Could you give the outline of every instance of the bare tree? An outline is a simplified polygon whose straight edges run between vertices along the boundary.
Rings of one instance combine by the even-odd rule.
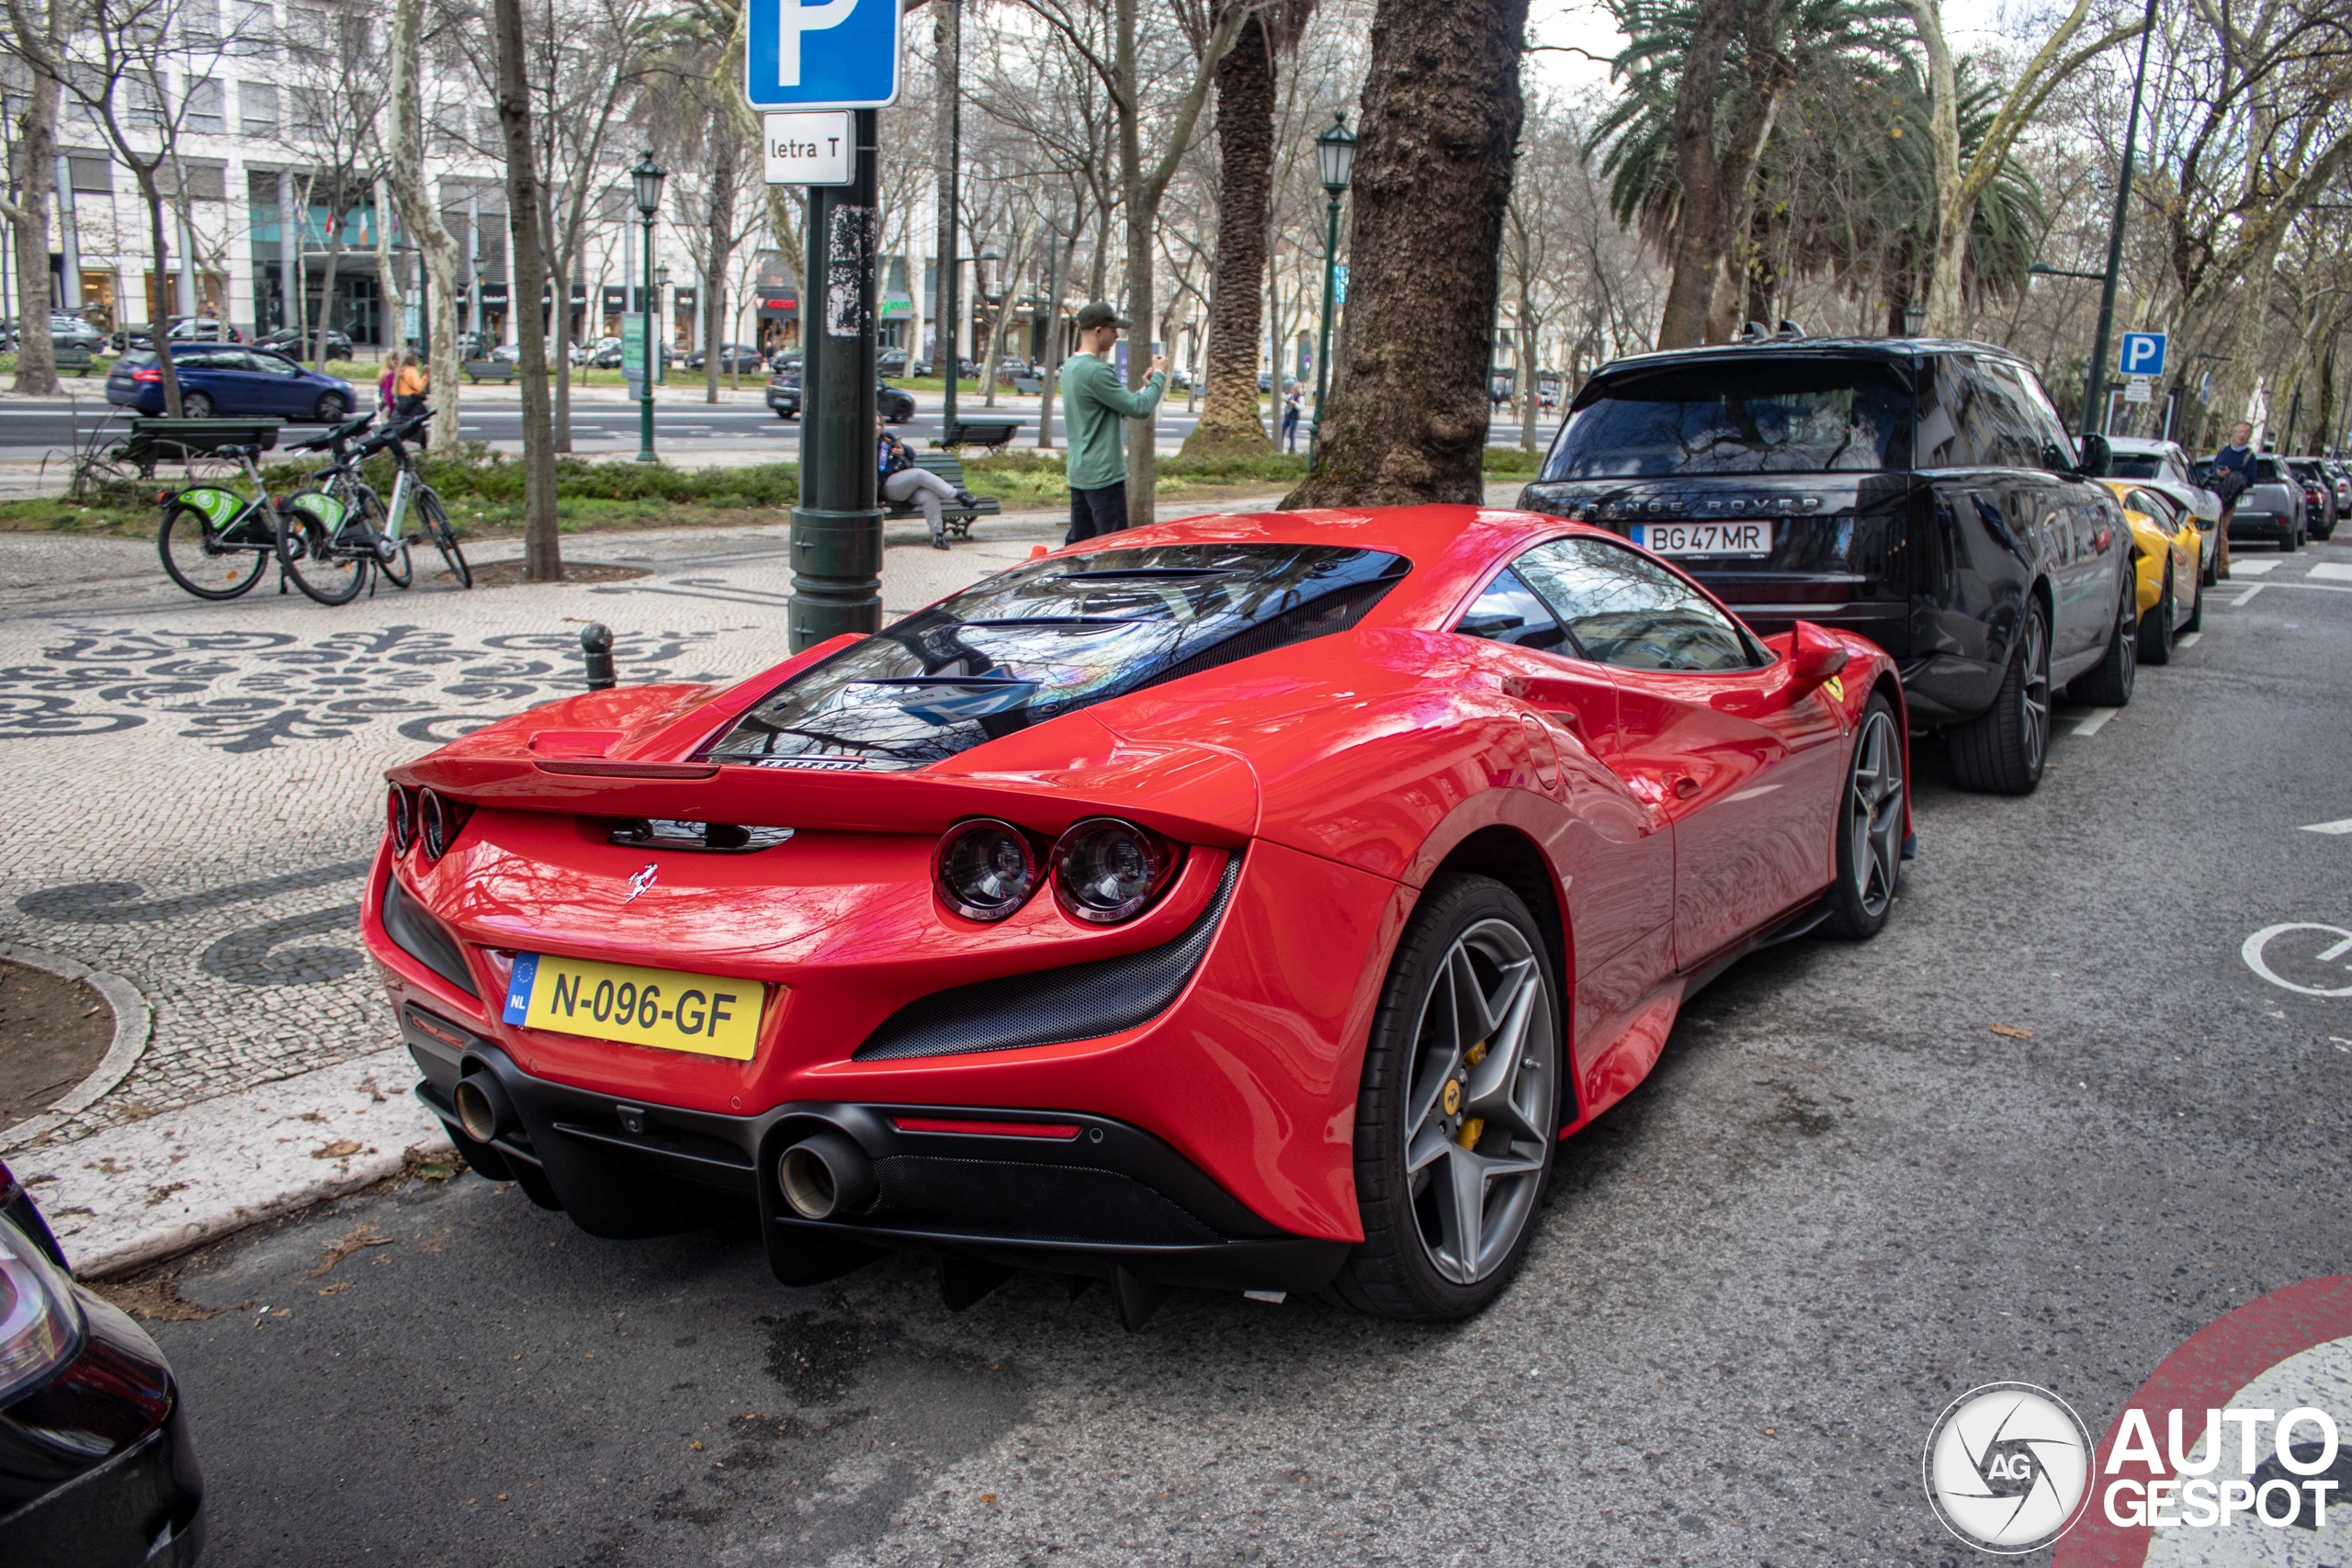
[[[430,436],[445,448],[453,447],[459,438],[459,364],[456,307],[458,248],[425,186],[423,172],[424,124],[421,76],[424,34],[423,0],[394,0],[388,48],[389,96],[387,175],[408,237],[419,249],[429,285],[429,373],[435,414]]]
[[[505,150],[505,177],[513,261],[510,292],[517,327],[526,489],[525,510],[526,575],[535,581],[562,579],[546,333],[538,302],[548,274],[544,247],[544,197],[536,157],[526,39],[519,0],[492,0],[498,80],[497,107]]]
[[[14,0],[8,5],[14,49],[27,68],[22,105],[16,117],[17,200],[0,200],[0,214],[10,222],[16,252],[19,328],[15,389],[28,396],[56,395],[59,391],[50,320],[52,304],[49,288],[48,234],[57,149],[56,142],[66,43],[74,28],[75,13],[67,0],[51,0],[36,9]],[[67,300],[79,306],[79,279],[66,278]]]

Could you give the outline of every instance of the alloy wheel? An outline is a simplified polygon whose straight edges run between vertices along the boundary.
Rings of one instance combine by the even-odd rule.
[[[1543,1179],[1557,1065],[1557,1029],[1539,956],[1520,930],[1504,920],[1486,919],[1455,940],[1423,1005],[1409,1088],[1403,1105],[1405,1172],[1422,1248],[1439,1273],[1456,1284],[1474,1284],[1501,1266],[1532,1217]]]
[[[1883,711],[1871,712],[1857,745],[1849,784],[1850,863],[1856,897],[1867,914],[1875,918],[1893,899],[1897,880],[1903,826],[1902,746],[1892,718]]]
[[[2051,713],[2051,695],[2046,630],[2038,613],[2028,615],[2026,631],[2025,658],[2020,714],[2028,777],[2038,774],[2046,748]]]

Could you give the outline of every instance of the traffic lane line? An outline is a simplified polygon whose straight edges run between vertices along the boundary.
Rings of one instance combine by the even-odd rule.
[[[2331,835],[2352,835],[2352,818],[2341,820],[2304,825],[2298,830]]]
[[[2077,736],[2094,736],[2122,711],[2118,707],[2098,707],[2092,710],[2075,723],[2070,732]]]

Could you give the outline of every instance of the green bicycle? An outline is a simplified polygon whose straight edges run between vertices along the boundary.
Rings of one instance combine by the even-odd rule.
[[[320,475],[325,488],[291,496],[279,511],[277,551],[296,586],[322,604],[339,604],[356,597],[373,569],[405,589],[413,579],[408,552],[411,543],[430,541],[439,549],[458,586],[470,588],[472,580],[455,531],[437,498],[423,481],[404,441],[431,416],[428,410],[399,421],[345,450],[346,440],[366,425],[366,419],[352,421],[303,446],[333,446],[336,461]],[[359,464],[375,451],[390,450],[399,469],[389,505],[380,500],[360,472]],[[413,536],[402,531],[413,507],[425,527]]]
[[[250,498],[224,486],[197,485],[177,491],[165,499],[157,538],[162,565],[175,582],[195,596],[210,601],[230,601],[250,591],[277,554],[283,519],[262,482],[254,459],[262,448],[253,446],[223,446],[213,455],[239,462],[254,492]]]

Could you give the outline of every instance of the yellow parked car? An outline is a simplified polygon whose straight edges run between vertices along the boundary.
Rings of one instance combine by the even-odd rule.
[[[2201,626],[2200,536],[2194,517],[2168,494],[2126,479],[2105,481],[2121,502],[2133,536],[2139,618],[2138,660],[2143,666],[2167,663],[2177,634],[2198,631]]]

